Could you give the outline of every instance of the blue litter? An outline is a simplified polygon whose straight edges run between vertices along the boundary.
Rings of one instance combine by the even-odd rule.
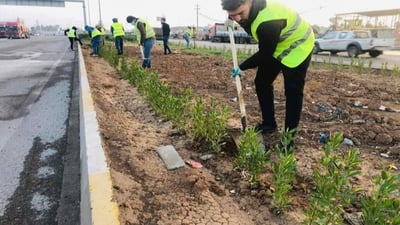
[[[328,110],[328,106],[321,104],[317,104],[318,109],[324,111]]]
[[[320,132],[320,140],[319,138],[320,143],[326,144],[328,142],[329,138],[327,133],[325,132]]]

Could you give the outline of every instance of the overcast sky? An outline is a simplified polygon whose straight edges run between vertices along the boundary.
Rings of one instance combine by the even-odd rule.
[[[162,16],[166,17],[168,23],[172,26],[178,26],[195,25],[203,26],[217,22],[223,22],[226,18],[226,12],[222,10],[220,0],[123,0],[86,0],[86,22],[91,25],[96,25],[99,21],[99,1],[101,8],[101,18],[106,28],[110,27],[113,16],[117,18],[127,26],[125,20],[126,16],[131,15],[148,19],[155,27],[160,25],[156,18]],[[329,25],[329,18],[339,13],[344,13],[358,11],[365,11],[387,9],[400,8],[400,0],[384,0],[380,1],[374,0],[278,0],[293,8],[312,24],[327,26]],[[84,27],[84,21],[83,4],[68,2],[64,8],[58,7],[16,6],[4,5],[0,5],[0,21],[9,20],[14,20],[18,17],[24,20],[28,26],[33,26],[37,24],[50,25],[59,25],[64,28],[73,26]]]

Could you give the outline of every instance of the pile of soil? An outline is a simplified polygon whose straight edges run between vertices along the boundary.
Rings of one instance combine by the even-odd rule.
[[[303,111],[296,142],[296,179],[293,189],[290,193],[293,199],[290,209],[279,215],[272,214],[271,195],[271,172],[268,168],[262,175],[260,185],[254,188],[250,186],[246,174],[234,168],[237,149],[232,142],[227,141],[222,153],[206,160],[201,160],[200,157],[209,153],[204,145],[194,143],[190,138],[184,135],[177,135],[171,123],[160,118],[130,84],[113,68],[101,58],[90,57],[88,48],[83,50],[91,89],[95,104],[103,144],[111,171],[115,198],[119,206],[121,224],[166,225],[186,224],[257,225],[299,225],[304,217],[303,212],[309,203],[309,196],[313,189],[312,178],[312,171],[320,162],[324,146],[320,141],[321,133],[332,134],[338,131],[344,131],[344,137],[353,142],[355,146],[342,146],[343,151],[357,147],[360,151],[362,173],[353,183],[365,189],[372,188],[372,180],[387,164],[393,164],[400,169],[400,86],[399,78],[374,74],[361,74],[322,69],[316,65],[312,65],[307,76]],[[172,89],[179,90],[189,88],[193,89],[196,96],[217,98],[219,102],[234,109],[228,126],[233,129],[241,129],[240,114],[235,83],[230,76],[232,65],[231,60],[216,56],[193,54],[173,49],[173,54],[164,55],[161,44],[157,44],[152,50],[152,68],[148,71],[158,73],[159,79],[168,83]],[[248,125],[253,126],[260,121],[259,107],[253,84],[255,70],[248,70],[242,78]],[[167,145],[172,145],[184,160],[194,160],[200,162],[203,166],[200,170],[189,166],[171,171],[167,170],[155,149]],[[279,127],[283,127],[285,104],[282,75],[275,82],[275,93],[276,116]],[[141,63],[141,55],[137,46],[127,46],[124,51],[130,59]],[[274,145],[279,137],[273,136],[265,140],[268,148]],[[272,152],[271,159],[276,152]]]

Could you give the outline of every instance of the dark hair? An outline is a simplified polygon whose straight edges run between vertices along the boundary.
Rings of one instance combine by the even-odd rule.
[[[118,19],[117,18],[113,18],[112,21],[114,22],[118,22]]]
[[[127,16],[126,20],[129,24],[130,23],[137,18],[133,16]]]
[[[221,3],[223,10],[234,10],[238,8],[240,6],[250,0],[221,0]]]

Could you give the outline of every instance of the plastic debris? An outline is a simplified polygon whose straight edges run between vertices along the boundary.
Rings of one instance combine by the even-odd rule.
[[[354,106],[358,107],[362,106],[362,105],[361,101],[358,101],[358,100],[354,102]]]
[[[342,144],[349,145],[350,146],[354,146],[354,145],[353,141],[347,138],[344,138]]]
[[[381,153],[380,156],[387,158],[389,158],[389,154],[383,153]]]
[[[321,104],[317,104],[318,109],[324,111],[328,110],[328,107],[325,105]]]
[[[214,154],[206,154],[199,157],[199,158],[204,161],[210,159],[214,157]]]
[[[202,164],[193,160],[186,160],[186,162],[185,160],[186,164],[190,165],[192,168],[196,168],[198,169],[203,167]]]
[[[238,98],[236,97],[235,97],[230,100],[233,102],[237,102]]]
[[[361,120],[353,120],[352,123],[355,124],[362,124],[366,123],[366,121],[364,120],[359,119]]]
[[[332,113],[337,116],[340,116],[343,112],[341,109],[337,108],[335,108]]]
[[[327,143],[329,138],[328,139],[328,134],[325,132],[320,132],[320,140],[319,138],[320,143],[326,144]]]
[[[379,107],[379,110],[384,111],[386,110],[386,107],[382,105]]]

